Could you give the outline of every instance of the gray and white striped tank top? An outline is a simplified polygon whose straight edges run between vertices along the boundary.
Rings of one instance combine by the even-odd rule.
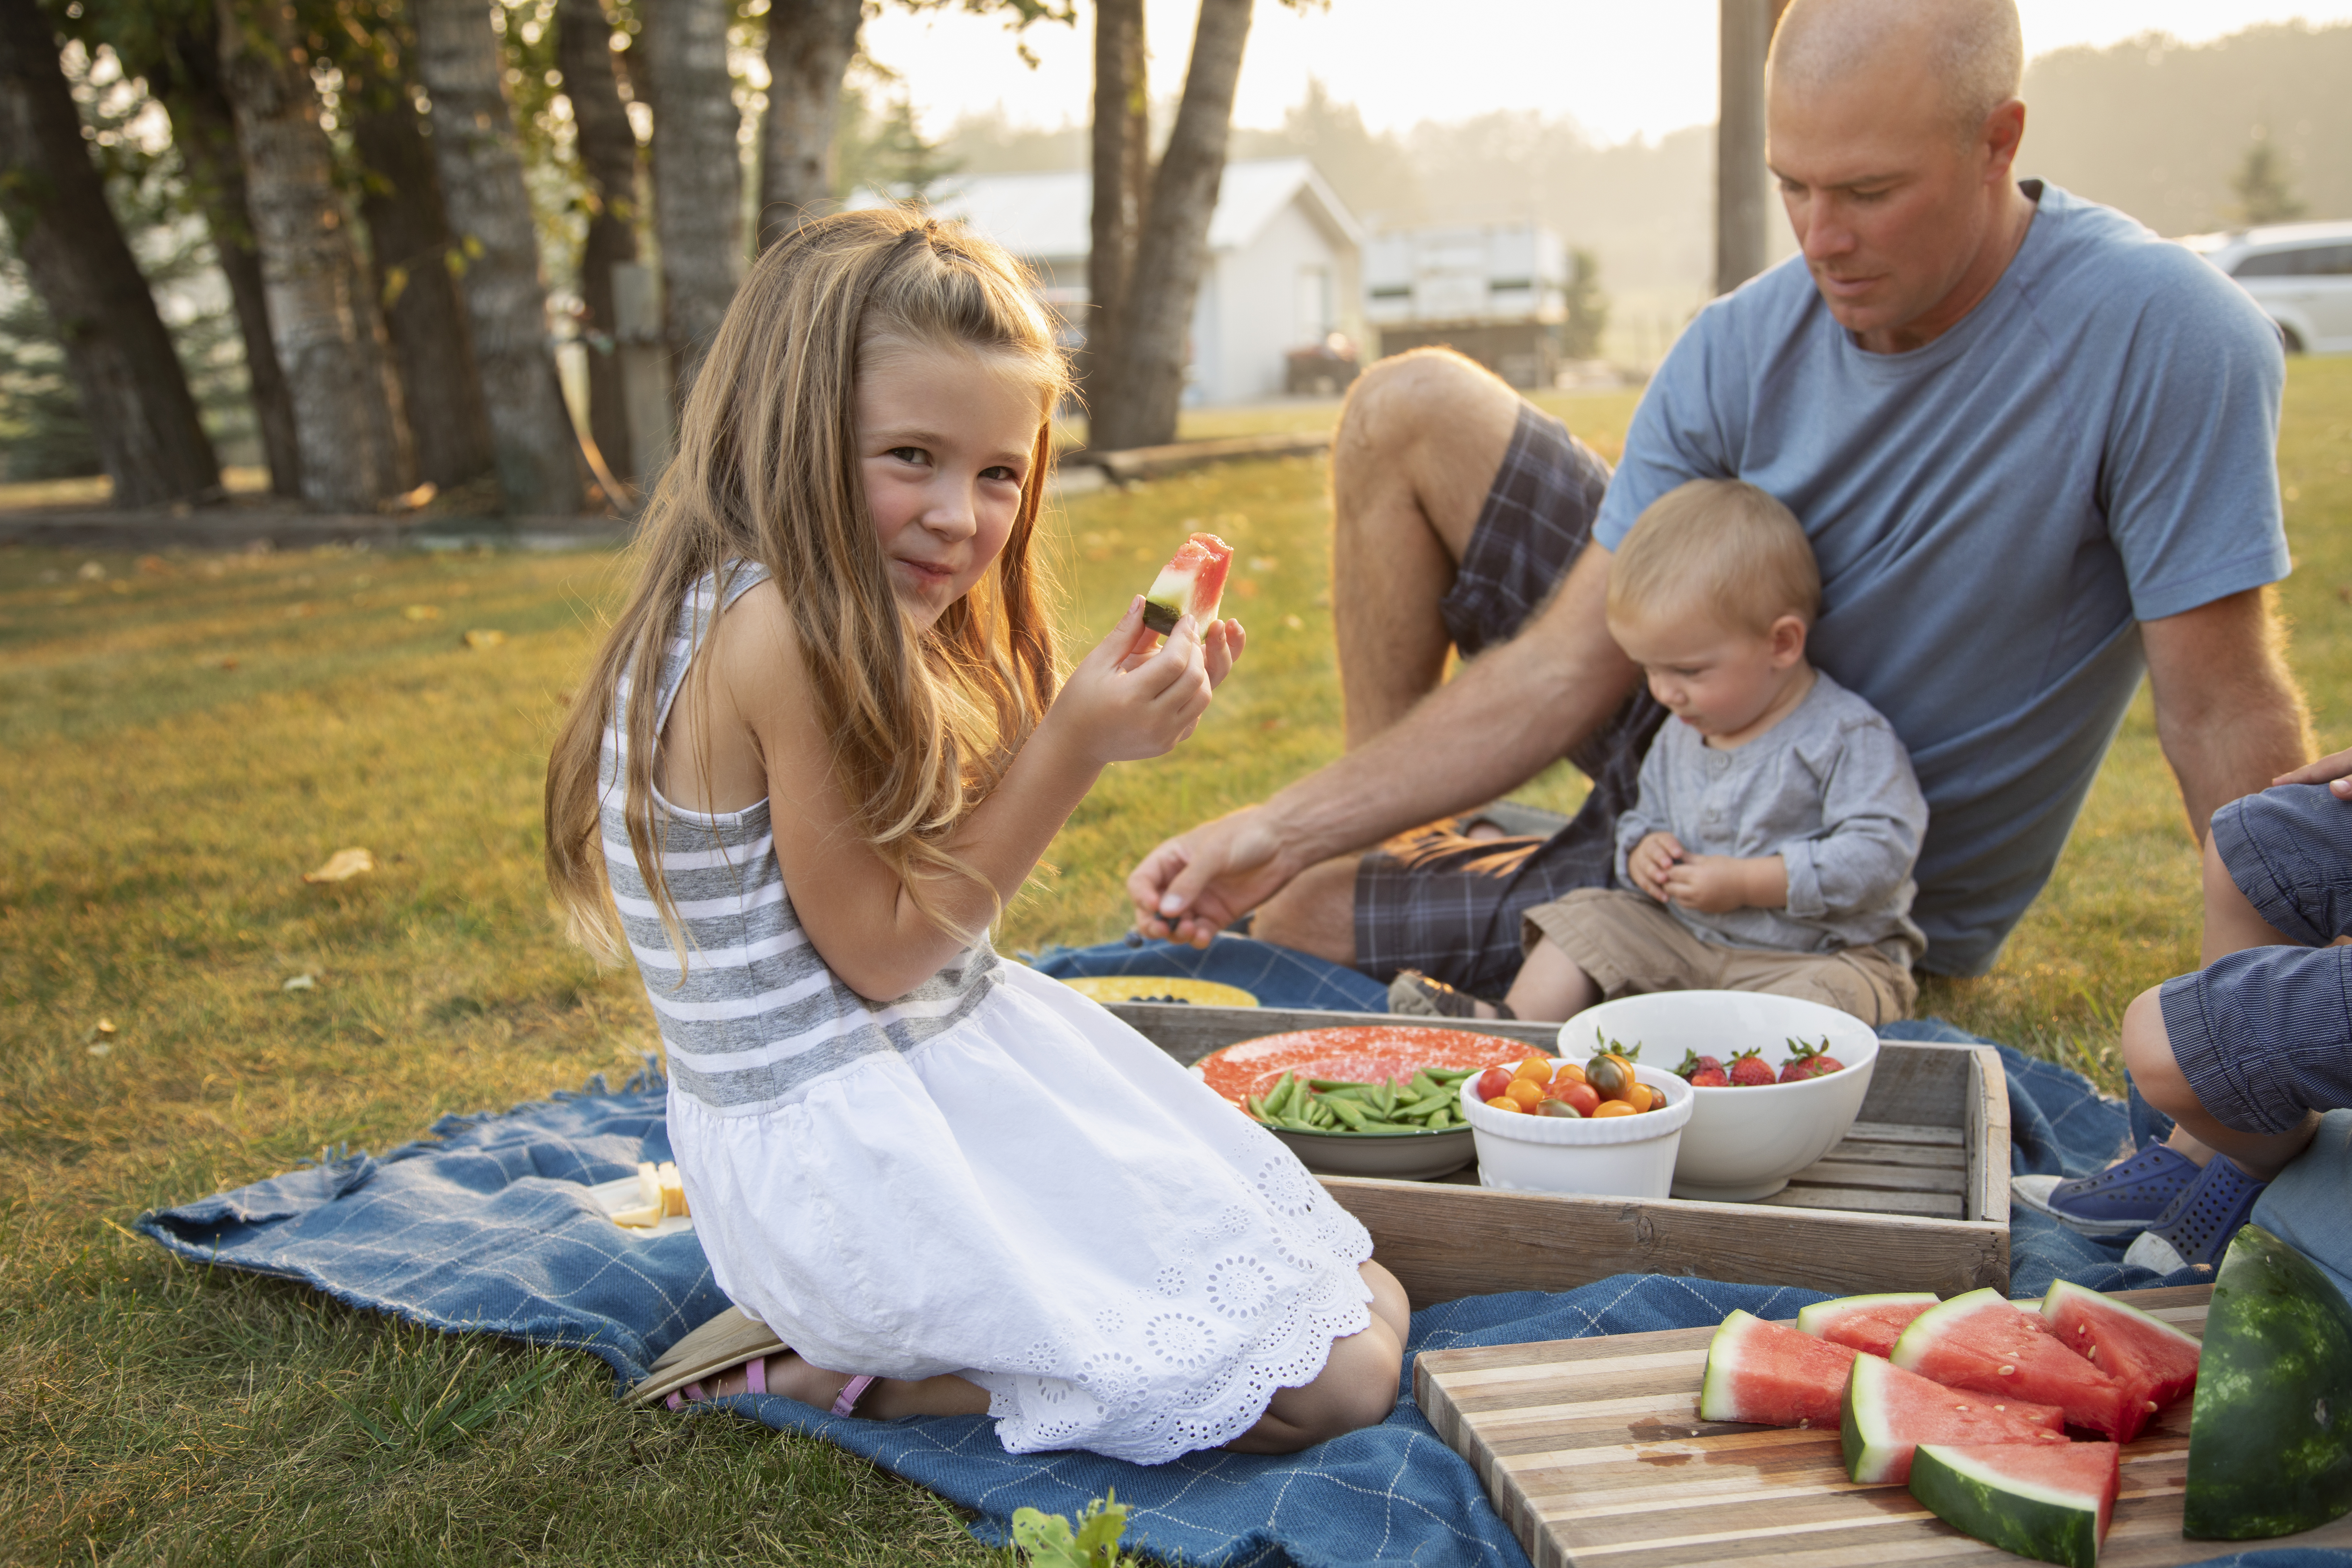
[[[602,836],[608,874],[623,925],[659,1022],[673,1086],[721,1114],[749,1114],[771,1109],[864,1055],[909,1049],[970,1016],[997,982],[1001,960],[984,938],[916,989],[885,1005],[869,1003],[832,974],[801,928],[776,858],[768,802],[721,815],[688,811],[655,795],[656,863],[688,939],[684,969],[631,850],[624,812],[625,738],[618,728],[630,697],[625,673],[603,741],[600,768]],[[706,576],[684,605],[660,677],[656,732],[665,724],[695,647],[701,645],[715,614],[769,575],[759,563],[736,562],[725,569],[723,588]]]

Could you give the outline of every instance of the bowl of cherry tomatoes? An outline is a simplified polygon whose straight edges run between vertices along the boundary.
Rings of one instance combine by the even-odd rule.
[[[1672,1196],[1709,1201],[1752,1201],[1781,1191],[1794,1174],[1828,1155],[1853,1126],[1867,1095],[1879,1047],[1872,1026],[1822,1003],[1759,993],[1694,990],[1627,996],[1587,1009],[1562,1026],[1559,1048],[1562,1059],[1583,1063],[1613,1047],[1643,1068],[1688,1078],[1694,1102],[1673,1175]]]
[[[1580,1062],[1534,1054],[1490,1068],[1462,1084],[1462,1110],[1474,1133],[1481,1184],[1498,1189],[1650,1198],[1667,1196],[1684,1130],[1691,1116],[1696,1092],[1675,1074],[1608,1055]]]

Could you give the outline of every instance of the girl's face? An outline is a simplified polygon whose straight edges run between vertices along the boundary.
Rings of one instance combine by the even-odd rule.
[[[1010,359],[968,350],[924,345],[886,344],[869,353],[860,366],[856,406],[858,455],[866,494],[898,600],[919,626],[926,628],[980,580],[1006,543],[1016,517],[1042,415],[1038,389]]]

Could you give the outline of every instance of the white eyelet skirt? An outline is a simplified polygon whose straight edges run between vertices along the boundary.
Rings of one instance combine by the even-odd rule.
[[[1013,1453],[1076,1448],[1150,1465],[1227,1442],[1254,1426],[1278,1388],[1306,1384],[1322,1371],[1333,1342],[1368,1327],[1370,1292],[1357,1269],[1370,1255],[1370,1237],[1285,1148],[1136,1032],[1066,986],[1008,962],[991,994],[964,1022],[908,1052],[862,1057],[782,1105],[725,1116],[672,1089],[668,1131],[698,1232],[720,1289],[818,1367],[903,1379],[955,1372],[988,1391],[1000,1440]]]

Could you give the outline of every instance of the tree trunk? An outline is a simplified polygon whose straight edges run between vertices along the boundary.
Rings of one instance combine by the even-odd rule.
[[[1112,399],[1111,383],[1121,357],[1118,342],[1150,181],[1148,68],[1143,0],[1097,0],[1092,132],[1092,203],[1084,346],[1077,364],[1080,391],[1091,407]]]
[[[289,7],[263,0],[244,18],[220,0],[219,34],[224,81],[232,102],[270,322],[293,405],[303,498],[313,509],[334,512],[364,511],[408,484],[406,436],[391,396],[364,275],[352,242],[313,86],[299,58]]]
[[[614,475],[632,478],[641,470],[632,445],[620,364],[614,340],[616,324],[613,268],[637,259],[635,221],[637,145],[618,88],[610,43],[613,29],[600,0],[557,0],[558,64],[572,110],[580,166],[589,200],[589,217],[580,265],[587,353],[590,435]]]
[[[1097,402],[1090,421],[1090,445],[1108,450],[1173,441],[1184,378],[1191,317],[1209,256],[1208,235],[1226,154],[1234,96],[1250,22],[1252,0],[1202,0],[1185,87],[1171,136],[1154,175],[1115,340],[1119,355],[1107,395]]]
[[[492,443],[463,299],[451,269],[451,239],[432,149],[404,81],[371,80],[346,66],[344,96],[353,142],[364,173],[359,208],[371,236],[375,294],[383,317],[413,436],[417,476],[445,489],[473,479],[493,466]]]
[[[646,55],[645,77],[656,119],[652,152],[655,223],[665,294],[665,327],[682,404],[693,375],[733,296],[741,265],[740,174],[737,146],[740,115],[732,99],[726,36],[730,9],[725,0],[643,0],[640,42]]]
[[[832,210],[835,173],[834,147],[844,78],[856,50],[863,16],[861,0],[771,0],[764,58],[771,79],[761,139],[758,249],[761,251],[806,219]]]
[[[59,61],[58,42],[35,0],[0,0],[0,205],[32,285],[59,334],[68,368],[119,506],[139,506],[218,492],[219,470],[168,332],[110,206]]]
[[[532,213],[523,178],[519,140],[503,87],[503,65],[486,0],[415,0],[410,8],[417,37],[416,70],[431,99],[431,143],[450,229],[463,261],[461,281],[482,397],[488,414],[494,464],[509,514],[576,513],[583,500],[576,437],[561,391],[552,353]]]
[[[143,71],[168,117],[173,144],[183,158],[231,295],[242,341],[251,401],[274,496],[300,498],[300,461],[292,403],[269,323],[265,279],[249,213],[245,171],[238,156],[232,108],[221,78],[216,35],[209,11],[192,16],[188,31],[167,41],[163,58]]]

